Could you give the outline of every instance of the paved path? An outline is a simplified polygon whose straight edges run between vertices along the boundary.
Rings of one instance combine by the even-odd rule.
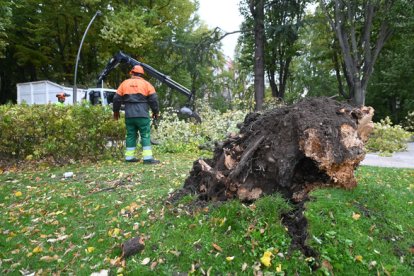
[[[414,143],[409,143],[408,146],[407,151],[394,153],[391,157],[384,157],[374,153],[367,153],[365,158],[360,165],[365,165],[383,167],[406,168],[414,168]]]

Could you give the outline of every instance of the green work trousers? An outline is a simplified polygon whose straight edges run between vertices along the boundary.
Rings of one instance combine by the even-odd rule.
[[[125,119],[126,127],[126,147],[129,148],[135,148],[137,143],[137,134],[139,131],[141,138],[141,144],[143,148],[146,147],[151,146],[150,137],[150,131],[151,127],[150,122],[150,118],[140,117],[136,117],[138,118],[127,118]]]

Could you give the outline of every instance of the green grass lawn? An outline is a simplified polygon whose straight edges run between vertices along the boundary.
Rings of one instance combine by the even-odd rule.
[[[350,191],[335,189],[317,190],[312,193],[312,200],[307,203],[306,215],[309,221],[309,243],[321,256],[316,260],[303,256],[298,250],[290,250],[290,239],[285,227],[280,222],[280,214],[292,208],[283,199],[276,195],[263,198],[249,206],[233,201],[218,205],[194,206],[192,197],[184,197],[178,204],[170,205],[165,203],[169,193],[182,186],[197,156],[189,154],[160,155],[163,164],[156,166],[107,161],[97,164],[87,164],[0,173],[0,274],[17,275],[27,272],[49,275],[55,273],[85,275],[105,269],[114,274],[135,275],[171,275],[175,273],[192,273],[196,275],[239,274],[251,275],[259,270],[270,275],[304,275],[313,273],[317,275],[414,275],[413,247],[414,243],[414,170],[362,167],[357,170],[358,187]],[[121,243],[139,235],[145,239],[145,248],[142,252],[127,259],[126,268],[112,265],[121,254]],[[74,177],[64,179],[63,174],[69,171],[74,172]],[[317,261],[321,269],[313,272],[311,268]]]

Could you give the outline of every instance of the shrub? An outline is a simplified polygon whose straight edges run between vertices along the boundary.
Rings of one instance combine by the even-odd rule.
[[[203,106],[197,111],[202,119],[202,124],[197,124],[193,121],[189,120],[181,120],[175,111],[168,109],[162,113],[162,119],[159,124],[157,130],[152,132],[155,137],[161,144],[156,148],[161,151],[168,152],[198,151],[200,145],[206,149],[212,149],[215,141],[219,141],[224,139],[228,133],[239,131],[236,124],[243,121],[246,114],[246,112],[235,110],[231,110],[224,113],[221,113],[207,105],[201,105]]]
[[[389,117],[387,117],[378,123],[374,123],[374,129],[368,141],[367,146],[368,151],[375,152],[379,152],[383,155],[389,155],[394,152],[403,151],[407,149],[407,142],[410,137],[410,133],[405,130],[399,125],[393,125]]]
[[[112,111],[108,107],[94,106],[86,104],[62,107],[51,104],[47,105],[0,105],[0,158],[8,160],[31,160],[52,159],[52,161],[63,163],[72,160],[88,159],[95,160],[110,157],[120,158],[123,154],[125,137],[125,126],[122,119],[118,121],[112,120]],[[182,120],[172,109],[168,109],[163,113],[157,129],[153,130],[153,137],[161,143],[155,148],[159,152],[192,152],[199,151],[199,145],[207,145],[210,150],[213,146],[215,141],[223,140],[228,132],[238,132],[236,125],[244,119],[246,112],[236,110],[223,113],[213,109],[207,105],[201,105],[199,113],[203,120],[200,125],[191,120]]]
[[[405,118],[404,127],[407,131],[414,132],[414,111],[410,112],[409,112]]]
[[[91,106],[86,104],[74,106],[58,106],[50,104],[46,105],[8,105],[0,106],[0,157],[7,159],[36,159],[52,158],[57,162],[66,162],[71,159],[90,159],[95,160],[110,155],[118,155],[123,146],[116,142],[124,139],[125,133],[124,124],[112,120],[112,110],[98,106]]]

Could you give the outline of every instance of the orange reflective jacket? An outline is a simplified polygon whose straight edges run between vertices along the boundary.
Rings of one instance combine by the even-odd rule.
[[[125,118],[140,117],[149,117],[149,109],[150,107],[153,113],[158,114],[159,112],[159,108],[157,96],[155,89],[150,83],[141,77],[133,76],[132,78],[128,79],[121,83],[113,100],[113,111],[118,112],[121,106],[121,102],[125,104]]]
[[[155,89],[149,82],[142,78],[138,77],[133,77],[129,79],[128,79],[121,83],[121,84],[117,90],[117,95],[118,93],[121,97],[127,94],[141,94],[145,96],[146,97],[154,93],[155,93]]]

